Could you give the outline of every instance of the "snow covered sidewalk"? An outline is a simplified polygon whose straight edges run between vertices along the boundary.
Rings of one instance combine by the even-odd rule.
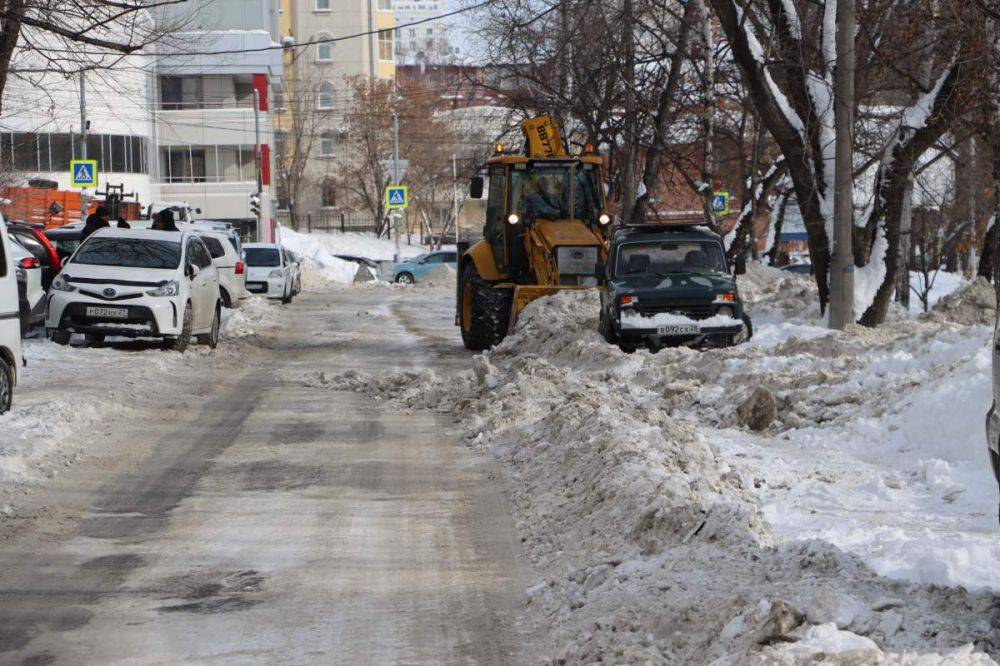
[[[427,371],[390,375],[323,378],[317,385],[360,390],[412,407],[456,412],[472,445],[487,447],[500,461],[508,480],[517,524],[540,578],[525,594],[551,639],[550,658],[571,662],[654,663],[811,663],[825,656],[843,663],[989,663],[1000,654],[1000,550],[996,524],[996,487],[986,462],[982,423],[989,396],[990,327],[970,321],[960,302],[948,317],[902,318],[880,329],[832,333],[817,326],[809,280],[758,268],[741,282],[758,334],[749,345],[706,353],[680,349],[624,354],[598,337],[596,294],[566,293],[528,306],[514,334],[491,353],[471,358],[472,370],[442,379]],[[736,409],[759,387],[767,389],[777,405],[777,417],[756,433],[742,426]]]

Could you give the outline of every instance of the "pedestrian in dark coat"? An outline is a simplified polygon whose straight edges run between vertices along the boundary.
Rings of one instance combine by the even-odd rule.
[[[180,230],[175,223],[173,210],[169,209],[164,209],[159,212],[160,220],[160,225],[159,229],[165,231],[172,231],[179,232]]]
[[[100,228],[105,228],[110,227],[110,215],[107,209],[102,206],[98,206],[94,213],[88,216],[81,234],[81,241],[84,240]]]

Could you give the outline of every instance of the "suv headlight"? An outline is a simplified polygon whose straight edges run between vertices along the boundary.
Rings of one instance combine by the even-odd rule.
[[[717,311],[717,315],[733,318],[735,317],[735,312],[733,308],[729,306],[720,306]]]
[[[176,281],[169,281],[157,288],[146,292],[148,296],[161,297],[168,297],[177,296],[180,292],[180,284]]]
[[[276,269],[271,271],[268,276],[270,278],[279,278],[283,276],[283,274],[281,270],[280,269]]]
[[[76,287],[70,285],[63,275],[57,275],[50,285],[52,290],[67,292],[72,292],[76,290]]]

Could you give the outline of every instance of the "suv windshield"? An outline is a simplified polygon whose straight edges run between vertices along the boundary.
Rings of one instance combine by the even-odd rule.
[[[573,198],[572,217],[586,222],[595,223],[600,212],[601,202],[596,169],[584,169],[582,164],[571,166],[534,167],[529,170],[512,170],[510,185],[510,210],[518,212],[527,220],[544,219],[551,220],[570,219],[570,192]]]
[[[73,258],[73,263],[81,264],[156,269],[173,269],[179,267],[181,256],[181,243],[172,241],[130,238],[104,237],[94,237],[84,243]]]
[[[618,252],[616,274],[621,276],[643,274],[664,274],[688,272],[699,273],[728,273],[722,247],[718,242],[690,240],[680,241],[660,241],[652,242],[630,242],[621,245]]]
[[[246,258],[247,265],[258,267],[276,267],[280,266],[280,256],[277,248],[245,248]]]

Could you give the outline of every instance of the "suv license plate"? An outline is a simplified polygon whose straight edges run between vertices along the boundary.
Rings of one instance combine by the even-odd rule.
[[[89,317],[101,317],[121,319],[128,319],[128,310],[125,308],[103,307],[88,307],[86,309],[86,315]]]
[[[685,324],[681,325],[672,325],[658,326],[657,331],[658,335],[691,335],[700,333],[700,329],[698,325],[694,324]]]

